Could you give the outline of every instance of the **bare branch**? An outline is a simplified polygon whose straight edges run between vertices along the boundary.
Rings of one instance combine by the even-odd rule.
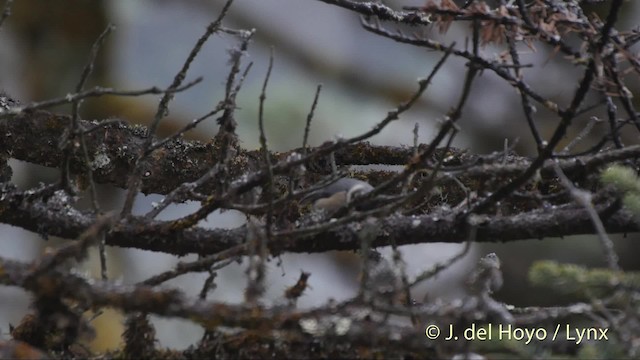
[[[181,70],[175,76],[172,83],[164,94],[158,106],[157,111],[151,124],[149,130],[150,135],[144,143],[132,174],[129,179],[128,191],[126,196],[124,205],[121,213],[123,217],[130,215],[136,195],[139,190],[141,180],[144,170],[142,165],[146,158],[147,151],[151,146],[155,132],[160,122],[166,115],[168,111],[168,103],[172,100],[175,93],[182,84],[193,61],[199,53],[202,47],[206,42],[210,36],[217,32],[229,8],[234,0],[227,0],[217,19],[208,26],[205,32],[198,40],[192,49],[184,63]]]

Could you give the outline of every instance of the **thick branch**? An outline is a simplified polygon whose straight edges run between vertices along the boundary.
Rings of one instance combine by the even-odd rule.
[[[183,230],[172,230],[165,222],[133,217],[116,225],[106,236],[106,245],[135,248],[181,255],[191,253],[214,254],[245,242],[246,230],[244,226],[234,229],[208,229],[194,227]],[[577,206],[562,206],[550,210],[534,211],[513,216],[487,216],[475,221],[477,228],[474,241],[481,242],[509,241],[536,238],[553,237],[594,233],[588,212]],[[74,210],[64,199],[53,195],[45,202],[38,199],[29,199],[29,194],[21,192],[9,185],[5,185],[0,196],[0,222],[20,227],[40,234],[74,239],[95,222],[95,215]],[[458,219],[450,212],[446,215],[401,216],[394,214],[379,220],[380,230],[373,242],[374,246],[399,245],[439,242],[462,242],[468,239],[470,226]],[[289,252],[322,252],[332,250],[356,250],[360,248],[359,227],[356,223],[333,229],[311,237],[287,236],[287,232],[280,232],[270,244],[272,253]],[[613,212],[607,204],[595,208],[600,212],[606,231],[611,234],[640,231],[640,227],[628,213],[621,211]]]
[[[57,146],[70,120],[69,116],[39,111],[22,114],[14,118],[0,120],[0,133],[6,134],[0,138],[0,150],[16,159],[50,167],[59,167],[62,154]],[[146,128],[121,122],[110,122],[101,126],[98,122],[80,121],[84,129],[96,129],[86,134],[86,145],[94,170],[95,180],[99,183],[107,183],[123,188],[135,162],[135,157],[147,136]],[[142,192],[166,194],[183,183],[194,181],[207,172],[219,160],[215,158],[217,142],[204,143],[179,139],[168,143],[151,155],[149,172],[143,180]],[[405,165],[414,154],[414,150],[409,147],[374,146],[366,141],[347,145],[335,151],[336,162],[341,165],[366,165],[370,164]],[[483,177],[504,175],[511,176],[516,175],[527,168],[529,160],[521,157],[511,157],[509,162],[500,166],[488,166],[485,159],[477,156],[461,153],[452,161],[445,162],[442,172],[453,171],[456,166],[465,165],[464,174],[468,176],[479,176]],[[624,149],[609,151],[559,162],[560,166],[569,177],[577,170],[584,173],[611,162],[640,157],[640,146],[630,146]],[[231,163],[236,167],[230,171],[237,176],[250,171],[249,164],[261,162],[259,150],[249,151],[242,150]],[[72,171],[79,175],[84,173],[82,152],[76,151],[72,156]],[[327,160],[319,159],[306,167],[311,170],[329,170]],[[293,152],[303,153],[301,149],[294,149],[284,153],[272,152],[269,157],[278,160],[286,159]],[[554,176],[554,169],[550,163],[542,167],[542,175]],[[436,152],[436,156],[449,155]],[[208,193],[206,188],[200,190]]]

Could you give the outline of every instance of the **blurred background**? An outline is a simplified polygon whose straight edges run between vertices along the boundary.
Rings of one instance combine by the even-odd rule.
[[[238,134],[244,148],[258,148],[258,98],[267,68],[270,49],[274,48],[275,62],[268,89],[265,111],[266,130],[271,150],[285,150],[301,146],[306,118],[318,83],[324,85],[311,129],[311,146],[339,136],[350,137],[370,129],[417,88],[416,79],[426,77],[442,54],[401,44],[368,33],[361,28],[358,15],[316,0],[236,0],[223,24],[228,28],[257,30],[242,64],[255,63],[238,97]],[[197,39],[217,16],[224,1],[117,0],[105,1],[67,0],[22,0],[14,2],[12,13],[0,31],[0,87],[24,103],[58,97],[73,92],[94,41],[110,22],[117,27],[100,51],[96,69],[87,86],[107,86],[125,90],[168,86]],[[553,259],[592,266],[605,266],[599,242],[593,236],[575,236],[562,239],[529,240],[505,244],[474,244],[465,259],[419,288],[413,295],[418,300],[448,299],[463,295],[461,287],[479,257],[495,251],[502,261],[506,284],[496,298],[515,305],[552,304],[559,302],[527,284],[526,273],[534,260]],[[506,139],[520,155],[535,155],[535,147],[523,117],[518,94],[495,75],[485,72],[476,83],[459,124],[462,129],[453,144],[477,154],[502,150]],[[340,300],[352,297],[358,290],[358,260],[352,253],[285,255],[270,262],[265,303],[279,303],[285,288],[294,284],[302,270],[311,273],[310,287],[297,304],[305,308],[323,304],[330,298]],[[229,50],[238,46],[238,38],[218,33],[205,46],[188,73],[188,80],[202,75],[205,81],[188,91],[177,94],[158,134],[165,136],[212,109],[224,96],[224,84],[229,68]],[[419,124],[419,141],[429,142],[445,113],[458,102],[466,62],[451,57],[415,107],[372,139],[372,143],[397,146],[413,144],[413,125]],[[534,48],[520,46],[521,61],[534,66],[524,70],[525,79],[536,91],[565,106],[570,100],[581,71],[545,45],[533,43]],[[178,257],[133,249],[109,248],[109,277],[125,284],[133,284],[196,256]],[[130,98],[106,97],[85,101],[81,112],[84,119],[122,118],[132,123],[147,124],[153,117],[160,96]],[[60,242],[0,223],[0,254],[13,259],[31,260]],[[401,247],[411,277],[462,251],[461,245],[435,243]],[[203,329],[188,322],[154,317],[161,346],[184,348],[199,340]],[[10,324],[17,324],[28,310],[29,295],[16,288],[0,288],[0,338],[7,338]],[[217,287],[207,298],[217,301],[242,302],[246,264],[234,264],[220,271],[216,280]],[[118,313],[109,313],[93,320],[98,334],[91,344],[96,350],[118,347],[123,320]],[[24,188],[57,180],[59,171],[11,160],[14,182]],[[637,234],[613,237],[624,270],[639,269]],[[446,34],[428,28],[424,33],[444,43],[464,44],[469,32],[468,24],[454,24]],[[241,214],[230,211],[211,215],[201,226],[234,228],[245,222]],[[197,295],[207,274],[188,274],[167,283],[193,296]],[[101,208],[107,210],[122,207],[123,191],[109,186],[99,186]],[[618,29],[631,29],[640,15],[638,2],[626,2]],[[536,117],[543,135],[548,138],[556,124],[556,119],[539,106]],[[203,123],[186,137],[206,141],[218,131],[213,121]],[[161,219],[177,218],[198,209],[197,203],[175,206],[162,213]],[[139,196],[134,213],[145,213],[161,195]],[[586,149],[607,130],[603,123],[581,144]],[[90,259],[81,268],[92,276],[99,278],[98,261]],[[484,56],[498,58],[505,48],[489,45],[482,49]],[[598,111],[582,116],[569,132],[576,134]],[[422,5],[423,1],[384,1],[394,8]],[[607,2],[583,10],[603,15],[608,8]],[[637,81],[628,85],[634,94],[639,92]],[[69,105],[53,111],[69,112]]]

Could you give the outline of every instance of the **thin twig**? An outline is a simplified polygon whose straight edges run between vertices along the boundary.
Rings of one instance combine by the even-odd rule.
[[[208,171],[197,180],[189,183],[183,183],[169,194],[158,204],[150,211],[145,216],[147,219],[153,219],[161,212],[172,203],[176,201],[180,201],[186,198],[187,193],[193,192],[196,189],[211,179],[219,173],[221,164],[217,163]],[[226,101],[220,101],[215,109],[199,118],[194,120],[179,131],[170,137],[155,143],[149,148],[148,153],[162,147],[170,141],[175,140],[187,131],[195,127],[201,122],[213,115],[225,109],[226,109]],[[251,68],[253,63],[249,63],[232,92],[230,96],[234,97],[240,90],[244,80]]]
[[[393,253],[393,257],[395,268],[399,270],[404,300],[404,304],[409,311],[410,315],[410,319],[413,325],[417,326],[419,322],[419,319],[412,309],[413,305],[413,300],[411,296],[411,290],[408,278],[407,269],[407,263],[404,261],[402,253],[399,249],[395,241],[392,245]]]
[[[302,147],[303,155],[307,155],[307,149],[308,139],[310,132],[310,127],[318,101],[320,92],[322,88],[322,84],[318,84],[312,105],[310,110],[307,116],[306,123],[304,131],[303,142]]]
[[[219,263],[215,268],[216,269],[223,268],[222,264],[228,265],[227,260],[232,261],[246,254],[247,248],[247,244],[241,244],[215,254],[209,255],[192,262],[185,263],[181,262],[176,265],[174,269],[158,274],[139,283],[139,285],[154,286],[161,284],[169,280],[188,273],[206,271],[213,268],[214,264]]]
[[[71,155],[77,135],[81,135],[80,143],[84,144],[81,132],[79,128],[79,109],[83,99],[75,99],[71,101],[72,107],[72,115],[68,130],[66,134],[66,138],[60,143],[64,144],[63,153],[64,153],[61,168],[61,183],[63,188],[70,189],[70,169]],[[106,38],[115,27],[110,23],[103,32],[99,36],[93,45],[87,62],[81,74],[80,78],[74,92],[78,93],[82,91],[87,80],[93,70],[94,64],[96,60],[98,52]],[[82,148],[85,155],[85,165],[91,186],[92,184],[92,171],[89,164],[88,156],[86,153],[86,148]],[[96,205],[95,186],[93,186],[90,193],[92,198],[92,204]]]
[[[101,212],[98,202],[98,197],[95,183],[93,177],[93,170],[89,156],[85,138],[85,132],[80,130],[79,117],[79,110],[83,99],[72,100],[72,120],[70,124],[70,132],[71,141],[68,142],[64,153],[62,170],[62,183],[68,186],[69,176],[69,171],[71,160],[71,153],[75,136],[78,136],[84,161],[87,180],[89,184],[89,190],[91,202],[94,213],[98,214]],[[77,94],[82,91],[87,80],[93,70],[97,55],[107,37],[115,28],[112,24],[108,24],[106,28],[100,35],[93,45],[87,62],[75,90]],[[105,281],[108,277],[104,230],[98,234],[99,239],[98,244],[99,258],[101,267],[101,278]]]
[[[436,178],[441,168],[444,161],[444,156],[439,159],[435,167],[431,171],[427,180],[414,192],[408,195],[406,199],[405,204],[422,199],[424,199],[419,204],[411,209],[404,211],[405,214],[412,213],[426,204],[430,200],[429,193],[434,187],[436,182]],[[443,151],[444,155],[448,152],[455,136],[458,132],[457,127],[453,126],[451,131],[449,133],[449,137]]]
[[[625,85],[618,69],[616,55],[614,52],[609,58],[610,70],[611,76],[616,86],[616,90],[621,103],[625,111],[636,128],[640,131],[640,118],[635,108],[633,100],[633,94]],[[614,117],[614,121],[611,126],[612,135],[618,134],[618,128],[612,125],[615,124],[615,114]],[[615,110],[614,104],[608,111]],[[610,106],[608,102],[607,104],[608,108]]]
[[[172,83],[162,97],[158,106],[154,118],[149,127],[148,134],[149,134],[142,147],[134,169],[129,179],[128,189],[124,204],[121,212],[121,216],[128,216],[131,212],[136,195],[139,189],[143,171],[143,163],[146,158],[148,148],[152,145],[153,137],[160,122],[167,115],[169,102],[172,100],[177,90],[183,82],[192,63],[206,42],[218,29],[229,8],[234,0],[227,0],[217,19],[208,26],[204,34],[198,40],[187,57],[181,69],[174,78]]]
[[[534,112],[534,108],[529,99],[529,95],[523,91],[518,91],[521,98],[521,102],[524,115],[538,150],[542,148],[543,142],[537,127],[533,116]],[[508,46],[511,59],[514,65],[514,77],[522,81],[523,78],[522,69],[514,37],[517,31],[511,26],[507,27],[509,33],[505,36]],[[524,19],[529,25],[530,21],[522,0],[517,3]]]
[[[259,298],[264,294],[265,290],[266,262],[268,254],[267,241],[268,243],[264,229],[264,224],[253,218],[249,218],[247,222],[247,234],[246,238],[248,259],[249,263],[246,271],[247,279],[247,285],[245,289],[245,302],[252,306],[256,305]]]
[[[417,276],[409,283],[409,287],[413,287],[420,283],[424,281],[432,278],[443,271],[449,268],[454,264],[466,256],[471,248],[471,241],[466,241],[462,250],[458,253],[446,261],[438,263],[434,265],[428,270],[423,272]]]
[[[417,121],[414,126],[413,133],[413,150],[414,156],[417,156],[419,152],[418,148],[419,142],[419,124]]]
[[[198,126],[201,122],[224,110],[224,103],[220,102],[214,109],[202,116],[198,118],[194,119],[188,123],[181,129],[172,135],[166,138],[156,142],[147,149],[147,155],[171,142],[176,140],[182,136],[182,135]]]
[[[274,55],[272,46],[271,50],[268,67],[259,99],[259,115],[258,117],[260,136],[259,140],[261,145],[261,150],[265,166],[267,170],[267,183],[266,200],[269,205],[267,209],[266,228],[266,239],[270,241],[273,221],[273,201],[275,193],[275,187],[273,173],[270,156],[268,149],[264,126],[264,103],[266,99],[266,90],[273,66]]]
[[[76,93],[68,94],[64,97],[47,100],[39,102],[32,102],[25,106],[14,106],[0,114],[0,120],[11,116],[18,115],[29,111],[33,111],[70,103],[75,101],[92,97],[99,97],[107,95],[120,96],[136,96],[160,94],[166,93],[169,89],[161,89],[155,86],[146,89],[138,90],[118,90],[111,88],[106,88],[98,86],[91,89]],[[174,92],[182,92],[196,85],[202,81],[202,77],[199,77],[194,80],[174,90]]]
[[[106,214],[97,216],[95,222],[90,226],[78,237],[76,241],[66,245],[53,252],[46,254],[36,261],[34,267],[30,271],[29,276],[36,277],[60,265],[68,259],[73,257],[79,260],[85,259],[87,250],[91,245],[100,241],[100,235],[110,228],[113,223],[114,218],[114,213],[108,213]]]
[[[215,184],[215,196],[219,197],[228,190],[232,183],[232,178],[230,175],[231,163],[239,150],[238,139],[236,132],[237,123],[234,116],[237,105],[236,104],[237,89],[239,89],[239,85],[234,87],[237,75],[240,71],[241,61],[247,50],[251,39],[255,32],[255,28],[248,31],[243,31],[239,34],[242,39],[239,48],[233,48],[229,51],[231,67],[228,74],[225,86],[224,111],[222,115],[216,120],[219,126],[218,131],[213,140],[216,144],[216,149],[215,154],[219,171],[213,180]],[[205,202],[198,212],[206,217],[218,207],[212,207],[208,209]],[[243,81],[242,77],[239,82]]]
[[[464,58],[473,62],[485,70],[491,70],[497,75],[505,80],[511,85],[551,111],[555,113],[559,113],[559,107],[556,103],[534,91],[528,84],[521,80],[514,77],[508,70],[508,68],[502,67],[501,64],[494,61],[490,61],[484,58],[475,56],[470,52],[456,49],[446,50],[450,48],[441,43],[430,38],[411,38],[398,35],[373,24],[363,21],[362,25],[364,29],[375,34],[389,38],[399,42],[427,48],[439,51],[451,51],[452,54]]]
[[[72,117],[70,133],[71,139],[75,136],[79,136],[85,163],[86,175],[88,179],[92,206],[95,212],[99,214],[99,206],[97,200],[97,194],[95,184],[93,180],[93,172],[91,166],[83,130],[80,132],[79,117],[79,110],[83,99],[76,99],[72,101]],[[109,23],[106,28],[100,35],[93,45],[89,57],[88,61],[84,68],[75,90],[77,94],[82,91],[87,80],[93,70],[99,49],[101,48],[106,38],[116,27]],[[67,145],[69,151],[65,152],[63,171],[63,182],[66,183],[68,180],[68,173],[64,175],[64,172],[69,170],[71,155],[70,149],[73,145],[71,140]],[[101,254],[103,251],[103,243],[101,249]],[[106,267],[106,263],[101,265]],[[105,271],[103,266],[103,273]]]
[[[603,121],[596,116],[592,116],[582,130],[563,148],[560,154],[569,154],[573,147],[574,147],[580,142],[591,132],[597,123],[601,122]]]
[[[606,233],[606,230],[598,214],[593,205],[592,199],[592,195],[590,192],[577,188],[567,177],[557,163],[554,160],[554,167],[557,175],[564,187],[568,190],[574,201],[585,209],[588,213],[603,248],[604,252],[609,268],[616,271],[622,270],[618,264],[618,257],[615,252],[613,243]]]

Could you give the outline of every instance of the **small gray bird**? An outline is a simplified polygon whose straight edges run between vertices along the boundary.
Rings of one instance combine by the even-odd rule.
[[[356,196],[360,196],[373,190],[373,186],[366,182],[352,178],[341,178],[336,181],[326,186],[308,194],[300,200],[304,203],[308,201],[314,201],[313,208],[325,210],[329,214],[333,214],[342,207],[350,203]]]

